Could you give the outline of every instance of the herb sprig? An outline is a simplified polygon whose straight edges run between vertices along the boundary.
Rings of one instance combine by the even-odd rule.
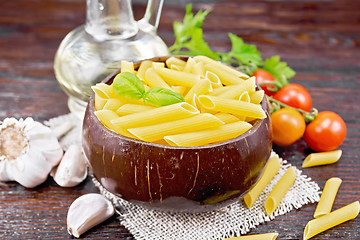
[[[122,97],[135,100],[143,99],[145,105],[145,101],[153,105],[158,107],[165,106],[185,101],[184,97],[180,94],[164,88],[156,87],[150,88],[146,93],[144,85],[141,81],[135,74],[128,72],[124,72],[119,74],[114,78],[113,83],[113,88],[116,94]]]
[[[173,25],[175,40],[174,44],[168,48],[171,54],[182,55],[190,55],[194,56],[199,55],[203,55],[222,62],[236,67],[241,71],[251,76],[259,67],[268,71],[269,71],[275,78],[279,86],[283,86],[287,84],[289,79],[295,75],[295,71],[288,67],[286,63],[280,61],[280,56],[277,55],[263,60],[260,53],[255,45],[245,43],[243,39],[234,34],[229,33],[229,37],[231,42],[232,47],[230,51],[226,53],[212,51],[208,44],[204,39],[202,25],[207,14],[209,14],[210,10],[204,11],[200,10],[194,15],[192,12],[192,5],[190,4],[186,6],[186,12],[182,23],[175,21]]]

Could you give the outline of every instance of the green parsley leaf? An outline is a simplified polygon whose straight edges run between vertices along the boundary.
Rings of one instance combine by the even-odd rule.
[[[284,77],[286,81],[287,78],[288,79],[292,78],[296,74],[294,70],[289,67],[288,67],[286,62],[281,62],[280,60],[280,56],[278,55],[274,56],[272,56],[272,57],[265,60],[263,68],[265,70],[272,74],[275,79],[280,82],[284,82]]]
[[[238,60],[243,64],[246,65],[250,65],[248,64],[252,63],[256,65],[260,65],[262,62],[261,54],[257,49],[255,45],[243,43],[245,42],[239,37],[231,33],[229,33],[229,37],[231,41],[232,45],[232,48],[230,52],[226,54],[228,57],[232,57]]]
[[[154,87],[149,89],[145,96],[145,100],[149,103],[155,106],[162,107],[160,106],[165,106],[185,101],[184,97],[179,93],[174,92],[168,89],[159,87]]]
[[[113,88],[116,94],[123,97],[136,100],[143,98],[143,97],[145,93],[145,89],[143,84],[139,78],[135,75],[129,72],[124,72],[119,74],[114,78],[113,83]]]

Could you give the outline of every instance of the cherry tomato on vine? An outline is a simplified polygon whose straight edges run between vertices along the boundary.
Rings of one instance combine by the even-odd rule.
[[[315,120],[309,123],[306,128],[304,135],[304,139],[309,148],[319,152],[330,151],[334,150],[339,147],[344,140],[346,136],[347,128],[346,130],[346,125],[343,119],[337,114],[333,112],[329,111],[325,111],[319,113]]]
[[[283,108],[276,111],[271,115],[272,124],[273,128],[273,137],[274,143],[281,146],[285,146],[289,145],[293,143],[302,137],[304,133],[306,125],[303,116],[297,111],[293,109],[289,108]]]
[[[267,71],[262,69],[258,69],[251,75],[254,76],[256,79],[256,83],[260,85],[261,84],[267,83],[271,83],[275,82],[275,78]],[[267,84],[259,86],[264,90],[264,91],[266,95],[271,96],[275,94],[275,92],[268,90],[271,89],[275,89],[272,84],[265,85]]]
[[[287,105],[292,107],[301,109],[308,112],[311,110],[312,104],[312,99],[310,94],[307,89],[300,85],[295,83],[291,83],[283,87],[273,95],[273,98]]]

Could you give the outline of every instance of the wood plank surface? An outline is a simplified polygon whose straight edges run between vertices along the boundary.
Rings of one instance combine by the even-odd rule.
[[[214,51],[229,51],[231,46],[227,33],[231,32],[243,38],[247,43],[256,44],[264,58],[279,54],[298,74],[291,80],[304,86],[310,91],[313,98],[313,104],[319,111],[330,110],[339,114],[347,123],[347,136],[341,147],[343,155],[338,163],[326,166],[303,169],[303,174],[307,175],[317,182],[321,188],[330,177],[337,176],[343,180],[334,204],[335,209],[360,199],[360,32],[360,2],[356,0],[294,1],[229,0],[209,3],[193,3],[194,12],[200,9],[212,9],[203,26],[205,39]],[[86,1],[78,0],[13,0],[1,1],[0,14],[0,120],[9,117],[23,118],[31,116],[40,122],[69,112],[67,105],[67,97],[56,81],[53,70],[53,59],[58,46],[67,33],[85,22]],[[50,177],[45,183],[34,189],[27,189],[16,183],[0,184],[0,239],[71,239],[66,230],[66,219],[68,207],[79,195],[98,191],[89,177],[85,182],[74,188],[61,188]],[[312,217],[317,204],[309,204],[299,209],[262,224],[250,233],[280,232],[278,239],[301,239],[305,225]],[[158,33],[170,47],[173,41],[172,21],[182,21],[185,11],[185,0],[179,4],[165,1]],[[83,235],[87,239],[133,239],[129,231],[120,225],[115,216]],[[360,239],[360,217],[342,224],[316,236],[312,239]],[[274,146],[274,150],[281,156],[300,169],[304,157],[311,152],[302,139],[288,147]],[[141,19],[145,10],[146,5],[138,1],[134,6],[135,19]]]

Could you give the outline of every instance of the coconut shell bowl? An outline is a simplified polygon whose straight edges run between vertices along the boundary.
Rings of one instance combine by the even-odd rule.
[[[197,212],[214,210],[240,200],[249,191],[259,178],[270,155],[272,147],[272,138],[271,125],[267,103],[263,98],[261,105],[267,116],[263,119],[257,119],[249,130],[238,137],[219,143],[204,146],[190,147],[178,147],[147,142],[123,136],[111,130],[102,124],[94,113],[94,93],[90,98],[84,117],[82,137],[84,151],[89,161],[91,171],[96,179],[104,188],[118,197],[135,204],[148,208],[170,211]],[[120,69],[104,79],[102,83],[111,84],[114,78],[120,71]],[[156,62],[164,62],[170,57],[160,57],[151,59]],[[134,66],[136,70],[142,62],[136,62]],[[183,61],[188,58],[180,56]]]

